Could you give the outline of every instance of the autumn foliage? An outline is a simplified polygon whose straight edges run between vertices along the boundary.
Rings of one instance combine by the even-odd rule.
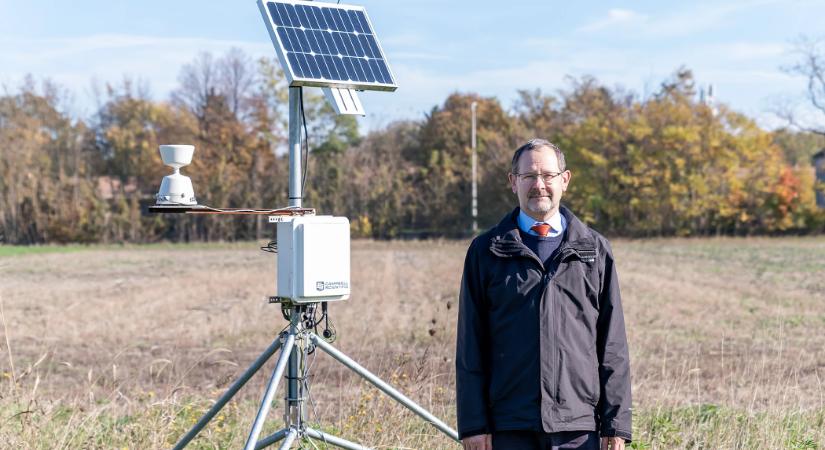
[[[531,137],[549,138],[563,149],[574,178],[564,201],[583,219],[607,235],[646,236],[822,232],[825,219],[814,203],[815,180],[808,156],[819,149],[804,133],[763,130],[751,119],[723,105],[709,105],[699,102],[691,72],[682,69],[646,99],[618,88],[608,88],[592,78],[571,79],[565,89],[552,95],[524,90],[509,109],[493,98],[455,92],[421,119],[396,122],[362,137],[353,118],[335,115],[319,96],[308,89],[304,96],[310,150],[303,204],[322,213],[349,216],[354,236],[381,238],[467,235],[470,228],[470,140],[471,102],[478,102],[479,172],[479,223],[483,228],[494,224],[516,203],[506,180],[513,149]],[[287,205],[286,86],[274,60],[253,61],[236,49],[219,58],[204,53],[181,70],[179,87],[168,101],[154,101],[138,83],[125,82],[101,92],[96,112],[89,118],[76,118],[63,107],[68,94],[51,83],[26,80],[21,86],[0,96],[0,243],[93,242],[142,242],[162,240],[224,240],[266,238],[272,233],[260,218],[165,216],[143,214],[167,169],[156,151],[159,144],[188,143],[197,146],[194,161],[184,172],[192,178],[199,202],[218,207],[278,207]]]

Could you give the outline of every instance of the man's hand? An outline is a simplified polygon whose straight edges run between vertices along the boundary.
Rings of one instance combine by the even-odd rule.
[[[461,441],[463,446],[464,450],[492,450],[492,438],[491,434],[483,434],[467,437]]]
[[[623,438],[619,437],[601,437],[601,450],[625,450],[625,442]]]

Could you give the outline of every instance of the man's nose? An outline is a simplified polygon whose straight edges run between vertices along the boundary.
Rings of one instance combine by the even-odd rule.
[[[537,179],[532,183],[531,187],[535,188],[538,187],[545,187],[549,185],[549,183],[544,181],[543,177],[540,176],[535,178]]]

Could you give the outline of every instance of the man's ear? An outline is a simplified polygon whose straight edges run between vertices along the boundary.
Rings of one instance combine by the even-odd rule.
[[[511,186],[511,189],[514,194],[518,193],[517,192],[516,178],[513,173],[508,173],[508,180]]]
[[[562,189],[565,193],[567,189],[570,181],[572,177],[572,174],[570,170],[566,170],[561,174],[562,180]]]

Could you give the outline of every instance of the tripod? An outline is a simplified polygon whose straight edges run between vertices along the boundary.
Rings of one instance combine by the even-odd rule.
[[[290,448],[296,439],[306,437],[327,443],[341,448],[353,450],[367,450],[368,448],[310,427],[306,423],[304,415],[304,385],[300,383],[299,367],[313,349],[321,349],[339,362],[353,371],[398,402],[405,406],[454,440],[459,441],[457,432],[423,408],[335,348],[318,335],[306,328],[300,318],[306,310],[307,305],[290,305],[290,325],[253,363],[216,402],[175,446],[173,450],[181,450],[191,441],[243,386],[279,349],[281,350],[245,446],[244,450],[261,449],[281,441],[280,449],[285,450]],[[285,398],[285,427],[277,432],[260,439],[260,433],[270,409],[280,380],[287,371],[287,386]]]

